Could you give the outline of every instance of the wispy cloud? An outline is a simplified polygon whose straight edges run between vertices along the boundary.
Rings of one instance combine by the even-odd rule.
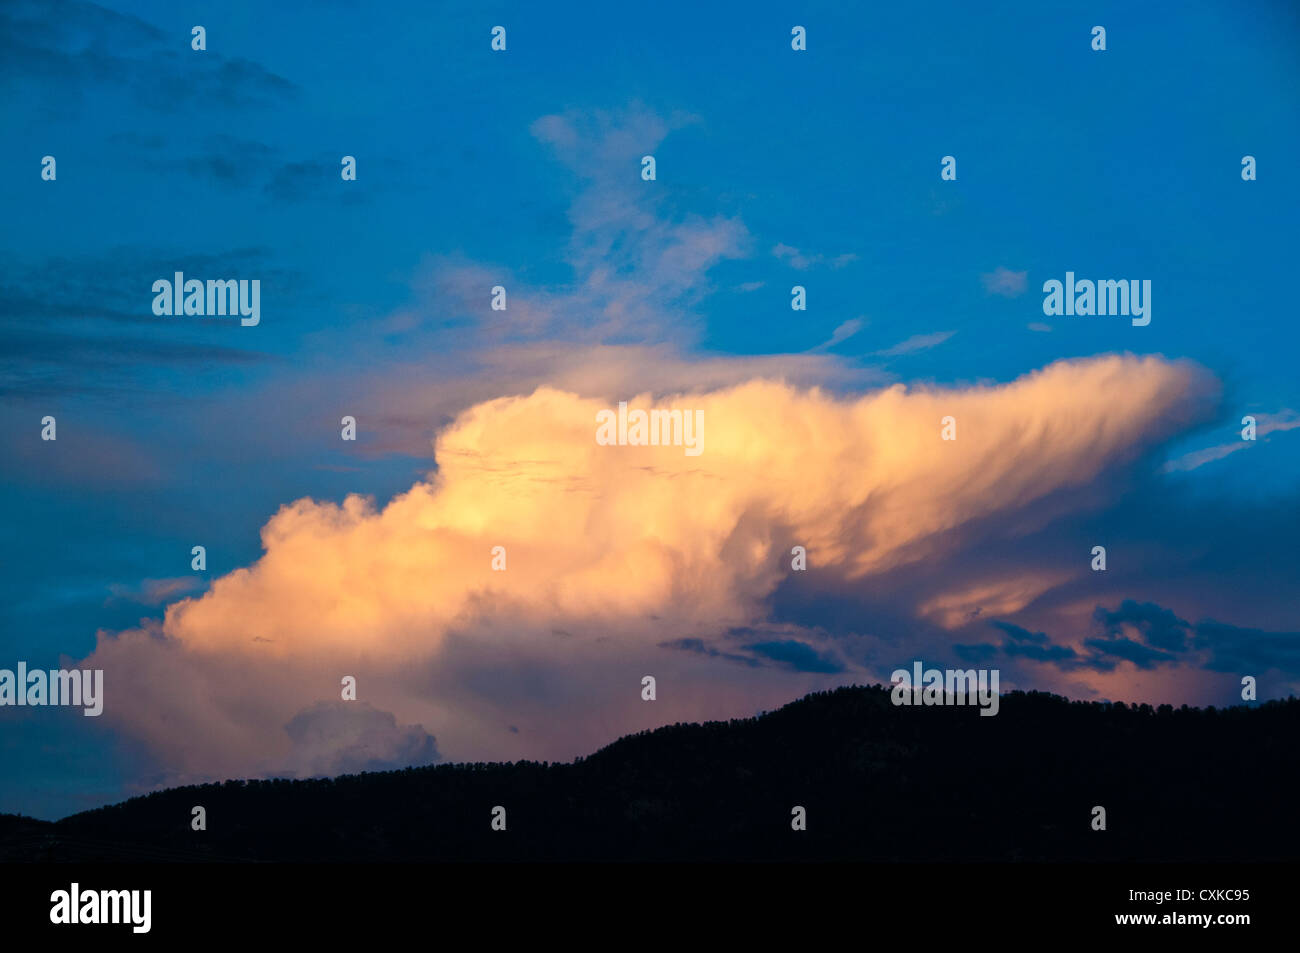
[[[945,331],[914,335],[889,348],[874,352],[874,356],[887,357],[893,357],[906,355],[930,349],[942,344],[955,335],[956,331]]]
[[[827,350],[856,335],[865,325],[865,320],[860,317],[843,322],[835,328],[830,338],[810,350],[810,352],[815,352]]]
[[[1015,298],[1025,293],[1027,285],[1027,271],[1015,272],[999,265],[993,272],[983,274],[981,278],[988,293],[1010,298]]]
[[[109,589],[112,594],[109,601],[124,601],[150,606],[158,606],[202,587],[203,581],[196,576],[186,576],[158,579],[144,579],[136,584],[110,584]]]
[[[1242,439],[1189,452],[1164,464],[1162,468],[1162,472],[1188,472],[1252,446],[1252,442]],[[1289,409],[1283,409],[1274,414],[1256,414],[1256,440],[1264,440],[1271,434],[1300,428],[1300,415]]]
[[[853,253],[840,254],[829,258],[821,253],[806,253],[797,248],[779,242],[771,251],[773,256],[788,263],[792,267],[797,270],[806,270],[814,266],[825,263],[836,269],[841,268],[857,260],[858,256]]]

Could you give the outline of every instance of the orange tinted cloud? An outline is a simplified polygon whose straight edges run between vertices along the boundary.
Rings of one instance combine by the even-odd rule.
[[[665,640],[764,622],[766,600],[789,572],[791,545],[806,546],[810,569],[851,581],[940,553],[951,531],[977,520],[1014,512],[1049,494],[1091,483],[1098,474],[1195,419],[1214,384],[1193,366],[1155,358],[1109,357],[1058,362],[1008,384],[950,389],[887,388],[851,400],[766,379],[657,401],[653,406],[704,412],[703,453],[690,457],[679,447],[602,446],[595,441],[596,416],[609,402],[551,388],[477,404],[459,415],[436,439],[437,473],[381,508],[356,495],[339,505],[303,499],[285,506],[262,528],[263,558],[216,581],[205,595],[170,606],[159,633],[103,637],[95,661],[107,669],[118,655],[116,710],[143,739],[202,764],[207,744],[215,761],[273,770],[290,756],[284,725],[305,707],[335,691],[330,661],[397,671],[452,656],[467,666],[478,644],[489,659],[515,658],[576,673],[596,642],[634,656]],[[470,699],[463,686],[447,688],[461,700],[426,697],[410,686],[383,708],[429,729],[446,755],[469,757],[509,721],[510,696]],[[169,706],[203,708],[207,741],[182,742],[157,716]],[[157,683],[128,687],[178,665],[194,666],[191,690],[163,698]],[[963,598],[936,593],[926,611],[943,616],[964,611]],[[1002,590],[1000,598],[1020,605],[1052,580]],[[213,680],[194,673],[211,662],[225,672],[279,673]],[[944,416],[957,420],[957,440],[939,439]],[[494,546],[506,547],[507,571],[490,568]],[[652,407],[647,396],[627,398],[631,408]],[[568,640],[538,635],[558,629],[574,635]],[[319,737],[310,758],[319,764]]]

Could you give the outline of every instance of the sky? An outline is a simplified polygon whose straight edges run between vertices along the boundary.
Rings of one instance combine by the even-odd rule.
[[[1289,696],[1300,682],[1300,400],[1293,284],[1300,142],[1300,13],[1288,3],[906,5],[867,12],[832,3],[607,6],[514,4],[138,3],[15,2],[0,7],[0,210],[0,666],[102,668],[105,711],[0,707],[0,810],[54,818],[165,786],[231,777],[301,777],[447,761],[573,759],[627,733],[678,721],[747,716],[834,685],[885,683],[900,666],[998,668],[1003,689],[1046,690],[1085,700],[1239,705],[1244,675],[1257,679],[1259,700]],[[260,320],[154,313],[152,284],[179,271],[188,278],[259,280]],[[600,445],[596,415],[619,404],[703,413],[702,449]],[[1078,278],[1150,281],[1150,318],[1044,314],[1044,282]],[[341,699],[342,677],[356,678],[357,700]]]

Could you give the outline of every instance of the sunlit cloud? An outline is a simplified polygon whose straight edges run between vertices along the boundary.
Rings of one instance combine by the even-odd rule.
[[[481,402],[461,413],[436,439],[437,472],[381,508],[357,495],[339,505],[304,499],[286,505],[262,528],[263,558],[215,580],[205,595],[173,604],[157,629],[102,635],[91,663],[108,671],[117,694],[105,717],[187,770],[280,771],[324,757],[315,734],[310,758],[300,754],[285,726],[334,690],[340,676],[361,670],[374,707],[435,736],[444,755],[527,741],[504,726],[528,724],[528,702],[494,682],[465,677],[504,658],[528,659],[528,669],[559,701],[549,715],[548,753],[589,732],[568,722],[589,717],[575,702],[606,669],[653,656],[670,637],[714,638],[767,624],[767,599],[790,573],[791,546],[805,546],[819,573],[844,585],[973,543],[958,530],[1081,485],[1198,418],[1214,382],[1193,366],[1151,358],[1115,356],[1054,364],[1006,385],[947,389],[892,387],[847,399],[769,379],[661,398],[628,394],[629,406],[699,409],[704,418],[703,454],[688,457],[680,447],[600,446],[594,424],[606,401],[552,388]],[[738,686],[752,670],[773,687],[784,678],[852,676],[853,668],[788,633],[740,640],[736,648],[765,664],[734,667],[722,680]],[[978,602],[1013,612],[1054,580],[1030,575],[1018,586],[995,585],[982,593],[935,593],[922,612],[953,619]],[[958,440],[940,439],[940,419],[951,414],[958,422]],[[455,703],[431,687],[456,671]],[[508,569],[494,572],[490,553],[504,546]],[[394,752],[413,744],[393,736]],[[656,715],[676,714],[669,702]]]

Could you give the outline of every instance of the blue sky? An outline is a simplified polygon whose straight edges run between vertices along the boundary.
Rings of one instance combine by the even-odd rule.
[[[260,530],[283,503],[369,493],[382,505],[434,468],[433,436],[469,404],[566,377],[557,355],[605,346],[631,348],[641,391],[671,392],[680,380],[666,369],[767,360],[800,383],[851,396],[888,383],[959,388],[1010,382],[1059,360],[1128,353],[1196,362],[1220,385],[1214,403],[1091,484],[1102,498],[1039,531],[1044,548],[1079,529],[1143,552],[1143,570],[1097,596],[1098,606],[1160,605],[1192,631],[1206,618],[1253,633],[1296,634],[1300,379],[1293,308],[1300,14],[1288,3],[1196,3],[1136,11],[1128,4],[940,4],[864,12],[836,4],[655,5],[651,7],[393,4],[356,14],[345,4],[10,4],[0,15],[0,202],[6,221],[0,289],[1,656],[47,665],[91,654],[98,632],[121,632],[261,556]],[[119,724],[89,731],[78,714],[0,711],[0,749],[13,769],[0,778],[0,808],[55,817],[171,778],[161,757]],[[194,277],[261,277],[264,317],[258,327],[153,316],[150,283],[179,269]],[[1081,277],[1151,279],[1153,321],[1043,316],[1041,284],[1070,270]],[[771,594],[765,625],[803,627],[840,646],[862,637],[859,600],[781,587]],[[793,628],[784,637],[736,635],[762,658],[814,656],[804,673],[825,674],[826,660]],[[643,253],[665,222],[702,240],[700,257],[670,275],[675,258]],[[591,318],[602,268],[640,293],[620,320]],[[494,324],[477,279],[506,284],[537,320]],[[1234,443],[1246,413],[1277,426],[1253,445],[1194,467],[1186,455]],[[654,225],[610,232],[590,223],[627,193]],[[911,631],[913,608],[888,602],[884,577],[872,613],[882,631]],[[366,415],[359,445],[340,450],[335,420],[357,406]],[[1231,703],[1233,689],[1188,680],[1185,701]],[[541,121],[558,116],[579,138],[571,155]],[[1288,651],[1277,660],[1276,695],[1300,674]],[[208,546],[209,573],[189,572],[193,542]],[[39,442],[39,419],[58,417],[57,445]],[[639,181],[641,151],[656,155],[657,181]],[[340,181],[340,156],[357,157],[358,181]],[[808,288],[808,311],[789,310],[793,284]],[[507,52],[488,49],[493,25],[507,26]],[[790,50],[792,25],[807,26],[808,51]],[[941,156],[956,156],[958,180],[940,181]],[[57,157],[57,181],[40,180],[41,156]],[[1258,181],[1241,180],[1241,157],[1258,158]],[[207,28],[207,51],[190,50],[192,25]],[[1093,25],[1107,27],[1107,50],[1089,48]],[[1125,403],[1124,388],[1079,399]],[[1052,623],[1023,617],[1020,633]]]

